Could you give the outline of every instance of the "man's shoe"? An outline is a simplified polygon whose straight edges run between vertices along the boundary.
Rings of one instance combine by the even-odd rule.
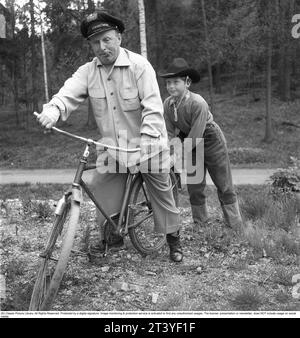
[[[180,242],[180,236],[174,236],[170,234],[167,234],[166,238],[170,249],[170,259],[175,262],[181,262],[183,258],[183,254],[182,249]]]

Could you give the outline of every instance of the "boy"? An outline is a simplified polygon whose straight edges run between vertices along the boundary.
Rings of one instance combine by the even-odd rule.
[[[170,95],[164,102],[164,114],[169,140],[175,137],[179,137],[182,141],[186,138],[191,138],[194,146],[196,138],[204,138],[204,180],[200,183],[186,185],[189,193],[193,219],[195,224],[203,224],[209,220],[207,208],[206,197],[204,191],[206,184],[205,176],[207,169],[217,189],[218,196],[222,209],[225,221],[227,225],[236,230],[241,227],[242,221],[240,213],[236,194],[234,190],[227,147],[225,138],[220,128],[213,120],[213,116],[210,111],[207,102],[199,95],[188,90],[192,83],[200,82],[200,75],[196,70],[189,67],[186,61],[182,58],[175,58],[165,74],[160,74],[160,76],[166,79],[166,86],[167,90]],[[193,148],[194,153],[197,148]]]

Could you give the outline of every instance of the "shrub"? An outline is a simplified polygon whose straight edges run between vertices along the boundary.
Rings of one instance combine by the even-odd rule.
[[[43,219],[49,218],[53,213],[52,209],[48,202],[41,202],[33,201],[29,198],[28,197],[24,199],[23,198],[22,203],[23,211],[25,215],[29,214],[34,215],[38,218]]]
[[[280,194],[283,193],[296,192],[300,192],[300,162],[297,158],[291,157],[292,164],[293,165],[286,169],[281,169],[274,173],[270,178],[272,182],[272,191],[274,195]]]
[[[25,215],[26,215],[32,212],[33,205],[33,201],[29,197],[25,197],[25,198],[21,200],[23,211]]]
[[[25,269],[26,265],[25,265],[23,260],[17,258],[13,258],[9,261],[8,261],[4,269],[6,275],[8,279],[13,280],[14,280],[16,276],[21,276],[25,274]]]
[[[45,219],[51,217],[53,213],[52,209],[48,203],[35,202],[34,204],[33,211],[34,212],[36,213],[37,217],[41,219]]]
[[[234,297],[231,301],[231,303],[236,310],[245,311],[254,311],[258,310],[262,303],[262,300],[260,295],[257,290],[257,289],[250,287],[243,287]]]
[[[291,270],[285,267],[281,266],[276,269],[274,277],[274,282],[285,286],[291,286],[293,285],[292,278],[294,274]]]
[[[294,227],[296,221],[297,223],[297,202],[294,198],[290,197],[291,198],[284,198],[275,200],[266,211],[263,217],[263,220],[267,227],[274,228],[279,228],[283,229],[287,231]]]

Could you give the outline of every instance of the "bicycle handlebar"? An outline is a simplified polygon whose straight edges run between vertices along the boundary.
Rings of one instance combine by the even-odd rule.
[[[89,139],[70,133],[60,129],[56,127],[52,127],[49,129],[51,129],[66,136],[77,139],[86,143],[101,146],[108,149],[114,150],[131,153],[135,152],[140,151],[140,148],[127,148],[117,147],[109,145]],[[37,116],[41,115],[36,112],[32,113],[35,117],[39,117]]]

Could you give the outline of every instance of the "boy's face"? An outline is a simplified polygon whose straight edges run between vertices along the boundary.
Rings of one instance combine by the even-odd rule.
[[[166,86],[168,93],[172,96],[176,98],[182,96],[187,88],[187,84],[186,83],[185,78],[179,77],[175,77],[173,78],[167,78],[166,81]]]

